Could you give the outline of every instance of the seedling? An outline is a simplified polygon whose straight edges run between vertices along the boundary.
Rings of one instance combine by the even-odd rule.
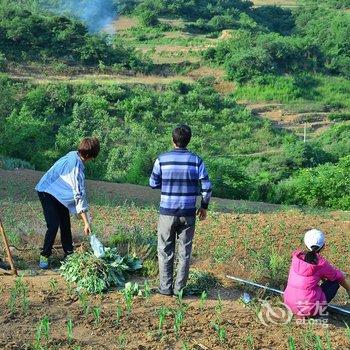
[[[52,294],[57,294],[59,288],[58,283],[58,282],[55,278],[51,278],[49,281],[50,290]]]
[[[221,322],[221,316],[223,309],[223,305],[222,300],[220,294],[218,294],[218,301],[216,307],[215,305],[216,318],[216,322],[219,323]]]
[[[221,344],[225,343],[227,340],[227,332],[224,326],[220,326],[220,324],[218,323],[213,323],[212,326],[216,332],[218,339]]]
[[[34,348],[36,350],[41,350],[42,347],[41,346],[42,327],[42,326],[41,322],[40,322],[37,327],[35,335],[35,339]]]
[[[346,335],[349,340],[350,338],[350,329],[349,325],[345,322],[343,323],[345,323],[346,331]]]
[[[98,307],[94,307],[92,311],[94,318],[96,327],[98,324],[99,326],[100,321],[101,309]]]
[[[27,315],[29,310],[28,288],[28,287],[21,277],[17,277],[15,281],[15,285],[10,289],[10,296],[8,304],[9,310],[10,308],[10,313],[13,314],[17,311],[17,306],[18,308],[17,302],[19,302],[21,307],[21,310],[23,314]]]
[[[117,326],[121,323],[120,322],[122,315],[122,308],[117,302],[116,311],[116,318],[115,323]]]
[[[185,340],[182,344],[182,350],[190,350],[190,347],[187,341],[186,343]]]
[[[130,315],[132,310],[133,296],[133,295],[132,291],[128,289],[124,289],[123,294],[126,307],[126,308],[128,315]]]
[[[71,343],[73,339],[73,321],[70,319],[68,319],[66,324],[67,330],[67,336],[69,343]]]
[[[8,307],[10,311],[11,315],[12,315],[16,312],[17,308],[17,304],[16,302],[17,298],[17,294],[15,290],[11,288],[10,291],[10,297],[8,303]]]
[[[249,350],[253,350],[255,349],[254,344],[254,339],[252,335],[249,335],[247,338],[247,342]]]
[[[174,321],[174,330],[176,337],[177,338],[178,338],[181,327],[184,319],[184,314],[185,316],[184,310],[180,309],[176,311]]]
[[[203,312],[207,299],[208,299],[208,295],[206,291],[203,291],[200,297],[200,308]]]
[[[182,305],[183,301],[183,288],[177,295],[177,300],[180,305]]]
[[[332,344],[329,332],[327,329],[326,336],[326,350],[332,350]]]
[[[219,327],[218,333],[218,337],[221,344],[225,343],[227,340],[227,333],[226,329],[222,326],[223,327]]]
[[[169,309],[163,306],[159,309],[158,314],[159,319],[158,322],[158,332],[161,337],[163,333],[163,328],[165,320],[166,317],[169,312]]]
[[[322,342],[321,337],[317,335],[316,338],[315,350],[323,350],[323,346]]]
[[[293,337],[289,337],[288,340],[288,349],[291,350],[296,350],[296,348],[295,339]]]
[[[90,308],[89,304],[89,301],[86,293],[79,293],[79,301],[81,306],[82,306],[83,311],[85,318],[89,313]]]
[[[123,334],[122,334],[117,338],[118,348],[121,349],[125,349],[127,344],[126,336]]]
[[[49,342],[50,336],[50,321],[48,317],[49,316],[45,316],[41,321],[41,329],[47,342]]]

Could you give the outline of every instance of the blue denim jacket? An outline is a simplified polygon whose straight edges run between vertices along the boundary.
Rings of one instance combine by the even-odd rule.
[[[70,213],[77,214],[88,211],[88,205],[86,196],[85,185],[84,164],[76,151],[72,151],[57,161],[46,173],[41,179],[35,188],[39,192],[45,192],[50,194],[56,198],[60,202],[69,209]]]

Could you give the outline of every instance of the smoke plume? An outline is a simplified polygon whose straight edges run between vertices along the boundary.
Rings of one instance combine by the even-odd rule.
[[[117,17],[117,8],[114,0],[63,0],[59,1],[55,0],[45,1],[45,7],[58,14],[63,15],[69,15],[84,21],[90,32],[95,33],[107,29],[110,34],[113,27],[111,24]]]

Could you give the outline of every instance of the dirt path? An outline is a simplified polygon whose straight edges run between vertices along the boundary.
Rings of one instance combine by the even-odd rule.
[[[73,75],[69,76],[65,75],[43,75],[37,74],[25,75],[16,75],[10,74],[9,77],[19,81],[27,81],[39,84],[46,84],[54,82],[66,82],[78,84],[89,82],[94,82],[100,84],[132,84],[155,85],[166,85],[175,81],[181,81],[187,83],[193,82],[192,78],[188,76],[182,76],[178,75],[166,77],[155,75],[139,75],[135,76],[106,74],[91,74]]]

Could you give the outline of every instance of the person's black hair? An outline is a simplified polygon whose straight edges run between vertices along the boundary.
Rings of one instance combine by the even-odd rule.
[[[317,253],[324,247],[312,246],[311,248],[312,250],[305,253],[304,261],[311,264],[317,265],[318,261],[318,258]]]
[[[190,127],[184,124],[182,124],[174,129],[172,133],[173,141],[177,147],[182,148],[186,148],[190,141],[192,136],[192,132]]]

